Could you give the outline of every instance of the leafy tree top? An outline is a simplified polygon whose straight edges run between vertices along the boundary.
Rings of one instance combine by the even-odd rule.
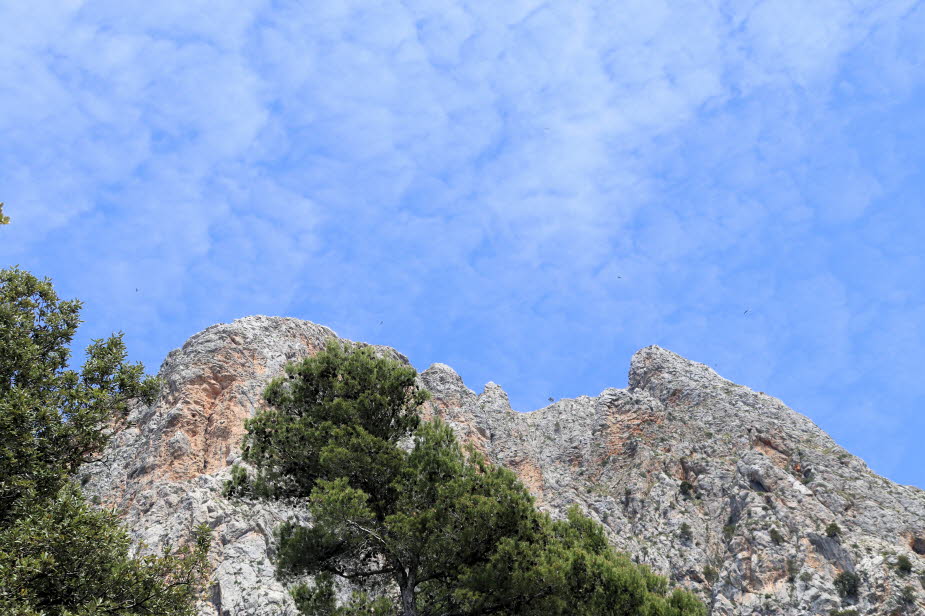
[[[17,501],[24,496],[42,498],[54,495],[74,472],[102,449],[108,437],[105,429],[113,416],[124,412],[131,399],[152,400],[159,385],[155,379],[144,378],[143,366],[126,362],[126,350],[121,333],[104,340],[94,340],[87,350],[86,361],[80,370],[69,369],[70,346],[79,323],[80,301],[60,301],[49,279],[40,279],[17,268],[0,270],[0,431],[5,436],[0,442],[0,527],[4,524]]]
[[[299,363],[287,366],[286,375],[272,381],[265,391],[265,398],[271,407],[248,421],[242,458],[260,470],[251,488],[258,494],[270,497],[308,497],[318,480],[350,476],[358,488],[382,498],[398,468],[401,455],[397,442],[411,435],[420,422],[417,409],[430,395],[415,387],[416,370],[396,361],[376,358],[370,346],[352,350],[337,342],[331,342],[324,351]],[[375,477],[369,476],[372,469],[379,474]]]

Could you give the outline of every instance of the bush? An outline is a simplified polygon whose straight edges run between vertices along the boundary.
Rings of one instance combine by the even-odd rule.
[[[703,568],[703,573],[705,580],[711,584],[715,583],[718,579],[719,575],[717,570],[713,566],[708,565]]]
[[[898,601],[901,605],[906,606],[913,605],[916,600],[916,594],[914,588],[910,586],[905,586],[900,592],[898,597]]]
[[[679,491],[684,498],[691,498],[695,491],[693,484],[685,480],[680,483]]]
[[[791,584],[795,582],[797,573],[799,568],[795,559],[791,558],[788,559],[786,564],[787,570],[788,580]]]
[[[844,571],[835,578],[834,583],[836,589],[838,593],[842,598],[853,597],[857,597],[860,583],[860,578],[855,572]]]
[[[686,543],[690,543],[693,538],[692,530],[690,526],[687,522],[681,524],[679,531],[679,536],[682,541]]]
[[[782,534],[775,528],[771,528],[769,532],[772,541],[775,545],[779,545],[784,543],[784,538]]]
[[[835,538],[841,535],[841,530],[837,523],[833,522],[826,527],[825,532],[826,536],[830,538]]]
[[[905,555],[900,555],[897,559],[895,567],[898,572],[903,575],[909,575],[912,571],[912,564],[909,558]]]

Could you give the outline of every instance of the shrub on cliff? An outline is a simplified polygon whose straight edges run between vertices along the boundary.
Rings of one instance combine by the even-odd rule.
[[[278,528],[278,571],[283,577],[314,576],[312,585],[297,584],[292,592],[301,613],[313,615],[381,614],[409,616],[497,614],[503,616],[646,614],[654,616],[700,616],[706,610],[689,592],[669,591],[665,580],[612,549],[601,526],[573,509],[560,521],[538,512],[528,491],[510,471],[491,465],[471,447],[462,447],[446,423],[419,420],[419,408],[429,396],[417,387],[414,368],[376,356],[370,348],[353,349],[332,342],[325,351],[287,368],[286,376],[273,381],[264,394],[269,406],[248,422],[242,457],[254,471],[251,477],[243,467],[235,469],[226,494],[271,498],[294,497],[303,499],[314,520],[311,527],[290,523]],[[348,581],[361,590],[344,604],[337,605],[334,578]]]
[[[837,575],[834,581],[835,588],[840,596],[844,598],[851,597],[857,597],[859,592],[860,578],[856,573],[848,571],[843,571]]]
[[[142,365],[128,363],[121,334],[91,343],[81,370],[68,369],[69,347],[79,323],[80,301],[60,301],[50,282],[16,268],[0,270],[0,580],[0,613],[13,616],[62,616],[90,614],[177,616],[191,614],[208,547],[208,534],[201,529],[187,548],[157,557],[131,558],[129,539],[113,514],[90,507],[72,482],[78,467],[100,452],[107,440],[107,428],[113,417],[123,412],[132,399],[150,400],[156,392],[157,382],[144,377]]]
[[[908,556],[904,555],[898,555],[895,565],[896,570],[902,575],[907,575],[913,572],[913,568],[912,563]]]

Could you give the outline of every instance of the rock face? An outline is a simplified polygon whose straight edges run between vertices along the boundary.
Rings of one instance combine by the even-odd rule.
[[[434,394],[424,413],[441,416],[494,462],[514,470],[535,495],[540,506],[556,516],[575,503],[608,528],[614,545],[678,583],[699,593],[715,616],[828,614],[835,610],[854,610],[859,614],[919,614],[925,611],[925,492],[880,478],[806,418],[771,397],[731,383],[707,367],[653,345],[632,356],[628,389],[608,389],[597,396],[563,400],[531,413],[512,412],[505,392],[492,382],[478,395],[447,365],[435,364],[419,375],[422,384]],[[206,522],[215,530],[213,586],[199,613],[203,616],[262,616],[295,614],[284,587],[273,577],[273,528],[283,520],[303,514],[284,505],[224,500],[220,490],[238,453],[244,420],[260,407],[262,387],[288,363],[317,352],[335,333],[313,323],[285,318],[251,317],[205,330],[168,355],[159,373],[166,383],[160,397],[152,406],[135,408],[100,460],[82,469],[85,491],[121,511],[134,537],[148,549],[182,540],[196,524]],[[840,597],[835,580],[848,574],[859,576],[857,597]],[[376,347],[378,352],[407,362],[393,349]],[[911,573],[896,564],[903,555],[913,564]]]

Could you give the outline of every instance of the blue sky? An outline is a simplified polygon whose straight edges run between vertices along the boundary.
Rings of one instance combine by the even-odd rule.
[[[518,411],[542,407],[548,397],[571,397],[625,384],[630,355],[653,343],[714,366],[721,375],[785,400],[890,479],[925,487],[925,377],[925,206],[925,3],[912,1],[761,1],[458,2],[408,1],[269,2],[131,1],[0,2],[0,197],[14,223],[0,232],[0,262],[52,277],[62,294],[86,301],[82,341],[124,329],[133,355],[155,370],[167,352],[207,325],[257,313],[294,316],[329,325],[345,337],[396,346],[421,370],[436,361],[452,364],[474,390],[491,379],[505,387]]]

